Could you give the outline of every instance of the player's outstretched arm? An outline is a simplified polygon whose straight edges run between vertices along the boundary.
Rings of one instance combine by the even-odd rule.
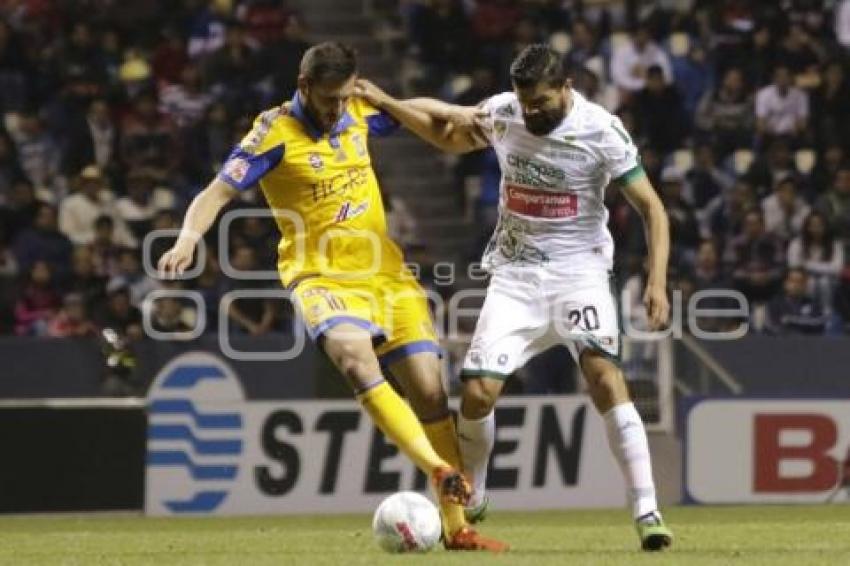
[[[451,153],[465,153],[486,147],[488,143],[477,121],[477,109],[453,105],[434,99],[421,98],[408,100],[397,100],[369,81],[361,79],[357,82],[356,93],[377,108],[390,114],[405,127],[427,142],[444,151]]]
[[[641,174],[624,182],[623,189],[625,196],[643,218],[646,234],[649,257],[649,269],[647,287],[643,298],[648,314],[651,329],[658,329],[667,323],[670,310],[666,287],[667,279],[667,266],[669,257],[670,243],[669,221],[662,202],[645,174]]]
[[[174,246],[161,257],[158,264],[159,271],[166,277],[171,277],[182,274],[191,264],[197,242],[209,229],[224,206],[236,195],[237,191],[225,182],[216,178],[201,192],[192,201],[186,213],[180,234]]]

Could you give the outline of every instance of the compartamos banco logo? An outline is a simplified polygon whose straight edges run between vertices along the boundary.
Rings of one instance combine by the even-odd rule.
[[[237,408],[244,407],[244,396],[239,380],[231,368],[218,357],[208,353],[194,352],[177,357],[161,370],[151,386],[148,397],[148,423],[146,473],[146,514],[168,514],[211,513],[223,504],[235,484],[240,471],[240,459],[244,449],[244,417]]]

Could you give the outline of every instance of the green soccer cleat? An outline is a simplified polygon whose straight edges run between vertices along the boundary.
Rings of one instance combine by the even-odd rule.
[[[673,532],[665,525],[661,516],[656,510],[640,517],[636,521],[636,528],[641,541],[641,546],[644,551],[660,551],[670,546],[673,540]]]
[[[488,512],[490,501],[489,497],[485,495],[480,504],[473,507],[465,507],[463,512],[468,523],[472,524],[476,524],[484,521]]]

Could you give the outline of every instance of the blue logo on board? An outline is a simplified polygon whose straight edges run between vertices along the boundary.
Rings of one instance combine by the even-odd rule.
[[[244,448],[244,421],[239,408],[244,406],[244,396],[239,382],[231,368],[216,356],[206,353],[194,352],[179,356],[167,365],[155,379],[148,396],[148,435],[146,469],[146,513],[154,514],[212,513],[224,503],[239,473],[240,458]]]

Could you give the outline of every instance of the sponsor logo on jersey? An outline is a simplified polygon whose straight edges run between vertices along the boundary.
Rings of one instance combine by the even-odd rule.
[[[237,157],[229,160],[224,168],[224,174],[237,183],[242,183],[247,175],[250,168],[250,164],[245,158]]]
[[[512,185],[506,185],[505,189],[507,209],[522,215],[539,218],[558,219],[575,217],[578,213],[578,196],[574,193],[557,193]]]
[[[535,187],[556,188],[566,179],[566,174],[563,170],[548,164],[544,163],[517,154],[507,153],[507,162],[512,170],[505,171],[505,180],[523,185],[527,185]]]
[[[335,222],[341,222],[355,218],[363,214],[369,207],[369,202],[367,201],[362,202],[356,206],[352,206],[351,201],[347,201],[342,204],[335,218]]]
[[[308,159],[309,163],[315,170],[320,171],[324,168],[324,163],[321,157],[318,153],[312,152],[314,153],[310,153]]]

